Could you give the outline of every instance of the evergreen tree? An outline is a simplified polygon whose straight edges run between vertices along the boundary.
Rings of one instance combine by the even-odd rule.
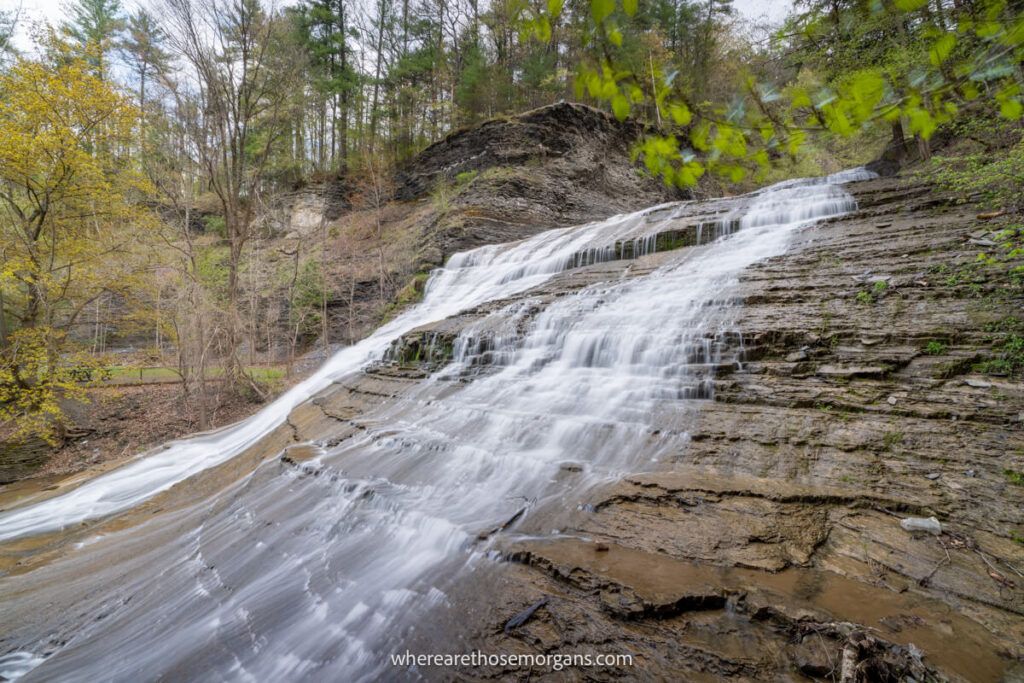
[[[106,77],[107,55],[115,48],[118,36],[125,26],[120,0],[76,0],[64,8],[71,18],[67,21],[62,23],[60,27],[63,33],[77,43],[83,51],[90,51],[89,58],[100,77]]]
[[[0,10],[0,69],[2,69],[11,61],[16,57],[17,52],[14,47],[13,42],[13,38],[18,22],[18,13],[15,11],[10,11]]]
[[[351,103],[359,86],[359,80],[352,63],[351,49],[349,43],[353,33],[346,0],[306,0],[301,9],[301,27],[313,75],[312,86],[322,96],[326,107],[322,114],[319,133],[320,141],[318,164],[320,168],[343,166],[348,155],[348,139]]]
[[[166,36],[152,15],[142,7],[128,17],[125,39],[121,43],[122,50],[138,81],[138,105],[145,113],[147,80],[154,75],[166,70],[170,62],[170,54],[165,48]]]

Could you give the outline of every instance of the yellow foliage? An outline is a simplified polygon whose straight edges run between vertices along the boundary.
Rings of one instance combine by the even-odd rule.
[[[76,391],[61,379],[60,365],[67,351],[66,333],[86,307],[104,293],[128,295],[151,250],[143,249],[143,239],[154,224],[154,218],[141,202],[151,189],[129,155],[137,138],[138,111],[114,86],[95,75],[92,65],[67,53],[59,42],[52,42],[48,61],[21,59],[0,78],[0,273],[7,317],[15,329],[0,349],[0,420],[17,419],[23,431],[47,434],[45,426],[60,420],[59,399]]]

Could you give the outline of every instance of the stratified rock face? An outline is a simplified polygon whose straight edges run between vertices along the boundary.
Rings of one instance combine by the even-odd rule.
[[[452,186],[451,206],[440,218],[437,226],[442,258],[450,254],[485,244],[513,241],[553,227],[578,224],[688,196],[680,191],[665,187],[660,180],[642,174],[630,157],[630,149],[641,131],[635,124],[620,123],[606,113],[584,105],[559,103],[506,119],[497,119],[454,133],[423,151],[396,179],[395,198],[405,200],[421,198],[436,192],[438,187]]]
[[[400,200],[414,199],[429,194],[440,182],[454,182],[459,174],[484,171],[495,168],[509,168],[530,164],[536,169],[561,160],[560,168],[587,186],[599,187],[606,182],[610,194],[624,196],[638,191],[643,195],[665,196],[657,181],[630,173],[629,148],[643,130],[635,123],[620,123],[606,113],[585,105],[569,103],[562,103],[543,107],[514,117],[494,119],[474,127],[455,132],[421,152],[397,177],[395,195]],[[595,178],[592,173],[597,168],[606,172]]]
[[[915,653],[923,649],[928,675],[975,681],[1021,676],[1024,636],[1024,545],[1024,489],[1006,471],[1024,472],[1024,388],[1018,378],[982,376],[971,371],[1021,314],[1021,291],[1000,268],[975,270],[977,235],[989,229],[970,206],[955,206],[923,187],[896,178],[852,184],[859,211],[802,230],[788,253],[748,269],[735,296],[743,301],[729,333],[716,338],[713,400],[704,402],[689,430],[690,443],[654,471],[626,477],[573,512],[528,517],[500,542],[513,566],[476,580],[453,608],[474,614],[468,641],[485,652],[632,652],[644,676],[678,680],[770,680],[798,675],[837,680],[845,660],[853,681],[927,675]],[[409,334],[391,355],[399,366],[442,365],[460,331],[485,319],[490,310],[513,310],[507,302]],[[573,272],[529,294],[534,309],[582,286],[627,273],[608,262]],[[942,536],[906,532],[900,519],[933,516],[941,520]],[[545,595],[550,601],[508,635],[501,626]],[[582,669],[576,674],[600,680],[631,676],[629,669]],[[493,360],[485,331],[477,348],[482,373]],[[518,534],[546,536],[556,527],[571,540],[517,541]],[[658,263],[656,254],[633,262],[632,272],[641,273]],[[506,676],[501,668],[477,676]],[[493,335],[516,334],[506,326]]]
[[[351,190],[342,178],[315,181],[278,196],[271,224],[272,228],[286,239],[295,239],[302,240],[317,239],[327,224],[338,219],[350,207],[348,197]]]

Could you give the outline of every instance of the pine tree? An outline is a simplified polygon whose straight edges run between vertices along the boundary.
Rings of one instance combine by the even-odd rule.
[[[121,45],[122,51],[131,66],[138,81],[138,101],[140,109],[145,113],[147,81],[150,77],[167,69],[170,62],[170,55],[164,47],[166,36],[152,15],[143,8],[140,8],[129,16],[126,29],[126,35]]]
[[[352,64],[349,42],[352,32],[349,20],[346,0],[306,0],[301,9],[301,28],[308,52],[313,74],[313,86],[330,105],[330,130],[321,130],[321,144],[320,167],[343,165],[348,155],[349,106],[358,88],[359,80]],[[324,153],[327,136],[330,140],[329,155]]]
[[[60,27],[62,32],[77,43],[83,51],[96,52],[89,57],[100,78],[106,77],[106,56],[115,48],[119,32],[125,27],[120,0],[77,0],[64,8],[70,16],[70,20],[62,23]]]
[[[13,44],[13,38],[18,21],[18,12],[14,11],[10,11],[0,10],[0,69],[2,69],[16,56],[17,52]]]

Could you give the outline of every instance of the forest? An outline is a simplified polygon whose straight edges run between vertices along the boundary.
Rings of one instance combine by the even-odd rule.
[[[16,8],[2,14],[0,91],[2,275],[0,282],[0,413],[7,438],[64,439],[66,402],[88,400],[88,387],[141,369],[178,383],[191,428],[207,428],[218,405],[234,396],[262,402],[290,380],[295,360],[310,350],[354,342],[352,299],[357,286],[374,288],[383,319],[416,297],[414,272],[398,282],[387,270],[380,210],[395,197],[394,176],[430,143],[475,124],[562,101],[588,103],[641,126],[632,153],[643,173],[708,196],[866,161],[892,140],[901,153],[930,158],[932,136],[975,140],[979,145],[935,170],[947,184],[976,186],[994,194],[1021,178],[1021,57],[1024,29],[1016,3],[999,0],[800,0],[780,26],[758,26],[738,15],[728,0],[573,1],[477,0],[309,0],[278,8],[257,0],[163,0],[126,7],[117,0],[73,0],[61,22],[27,22]],[[343,230],[325,220],[301,240],[281,241],[282,205],[304,187],[379,216]],[[331,276],[329,262],[356,260],[366,272],[346,284]],[[328,309],[348,287],[349,323],[332,322]],[[32,35],[33,48],[18,51],[12,38],[18,28]],[[439,203],[458,182],[448,179],[432,190]]]

